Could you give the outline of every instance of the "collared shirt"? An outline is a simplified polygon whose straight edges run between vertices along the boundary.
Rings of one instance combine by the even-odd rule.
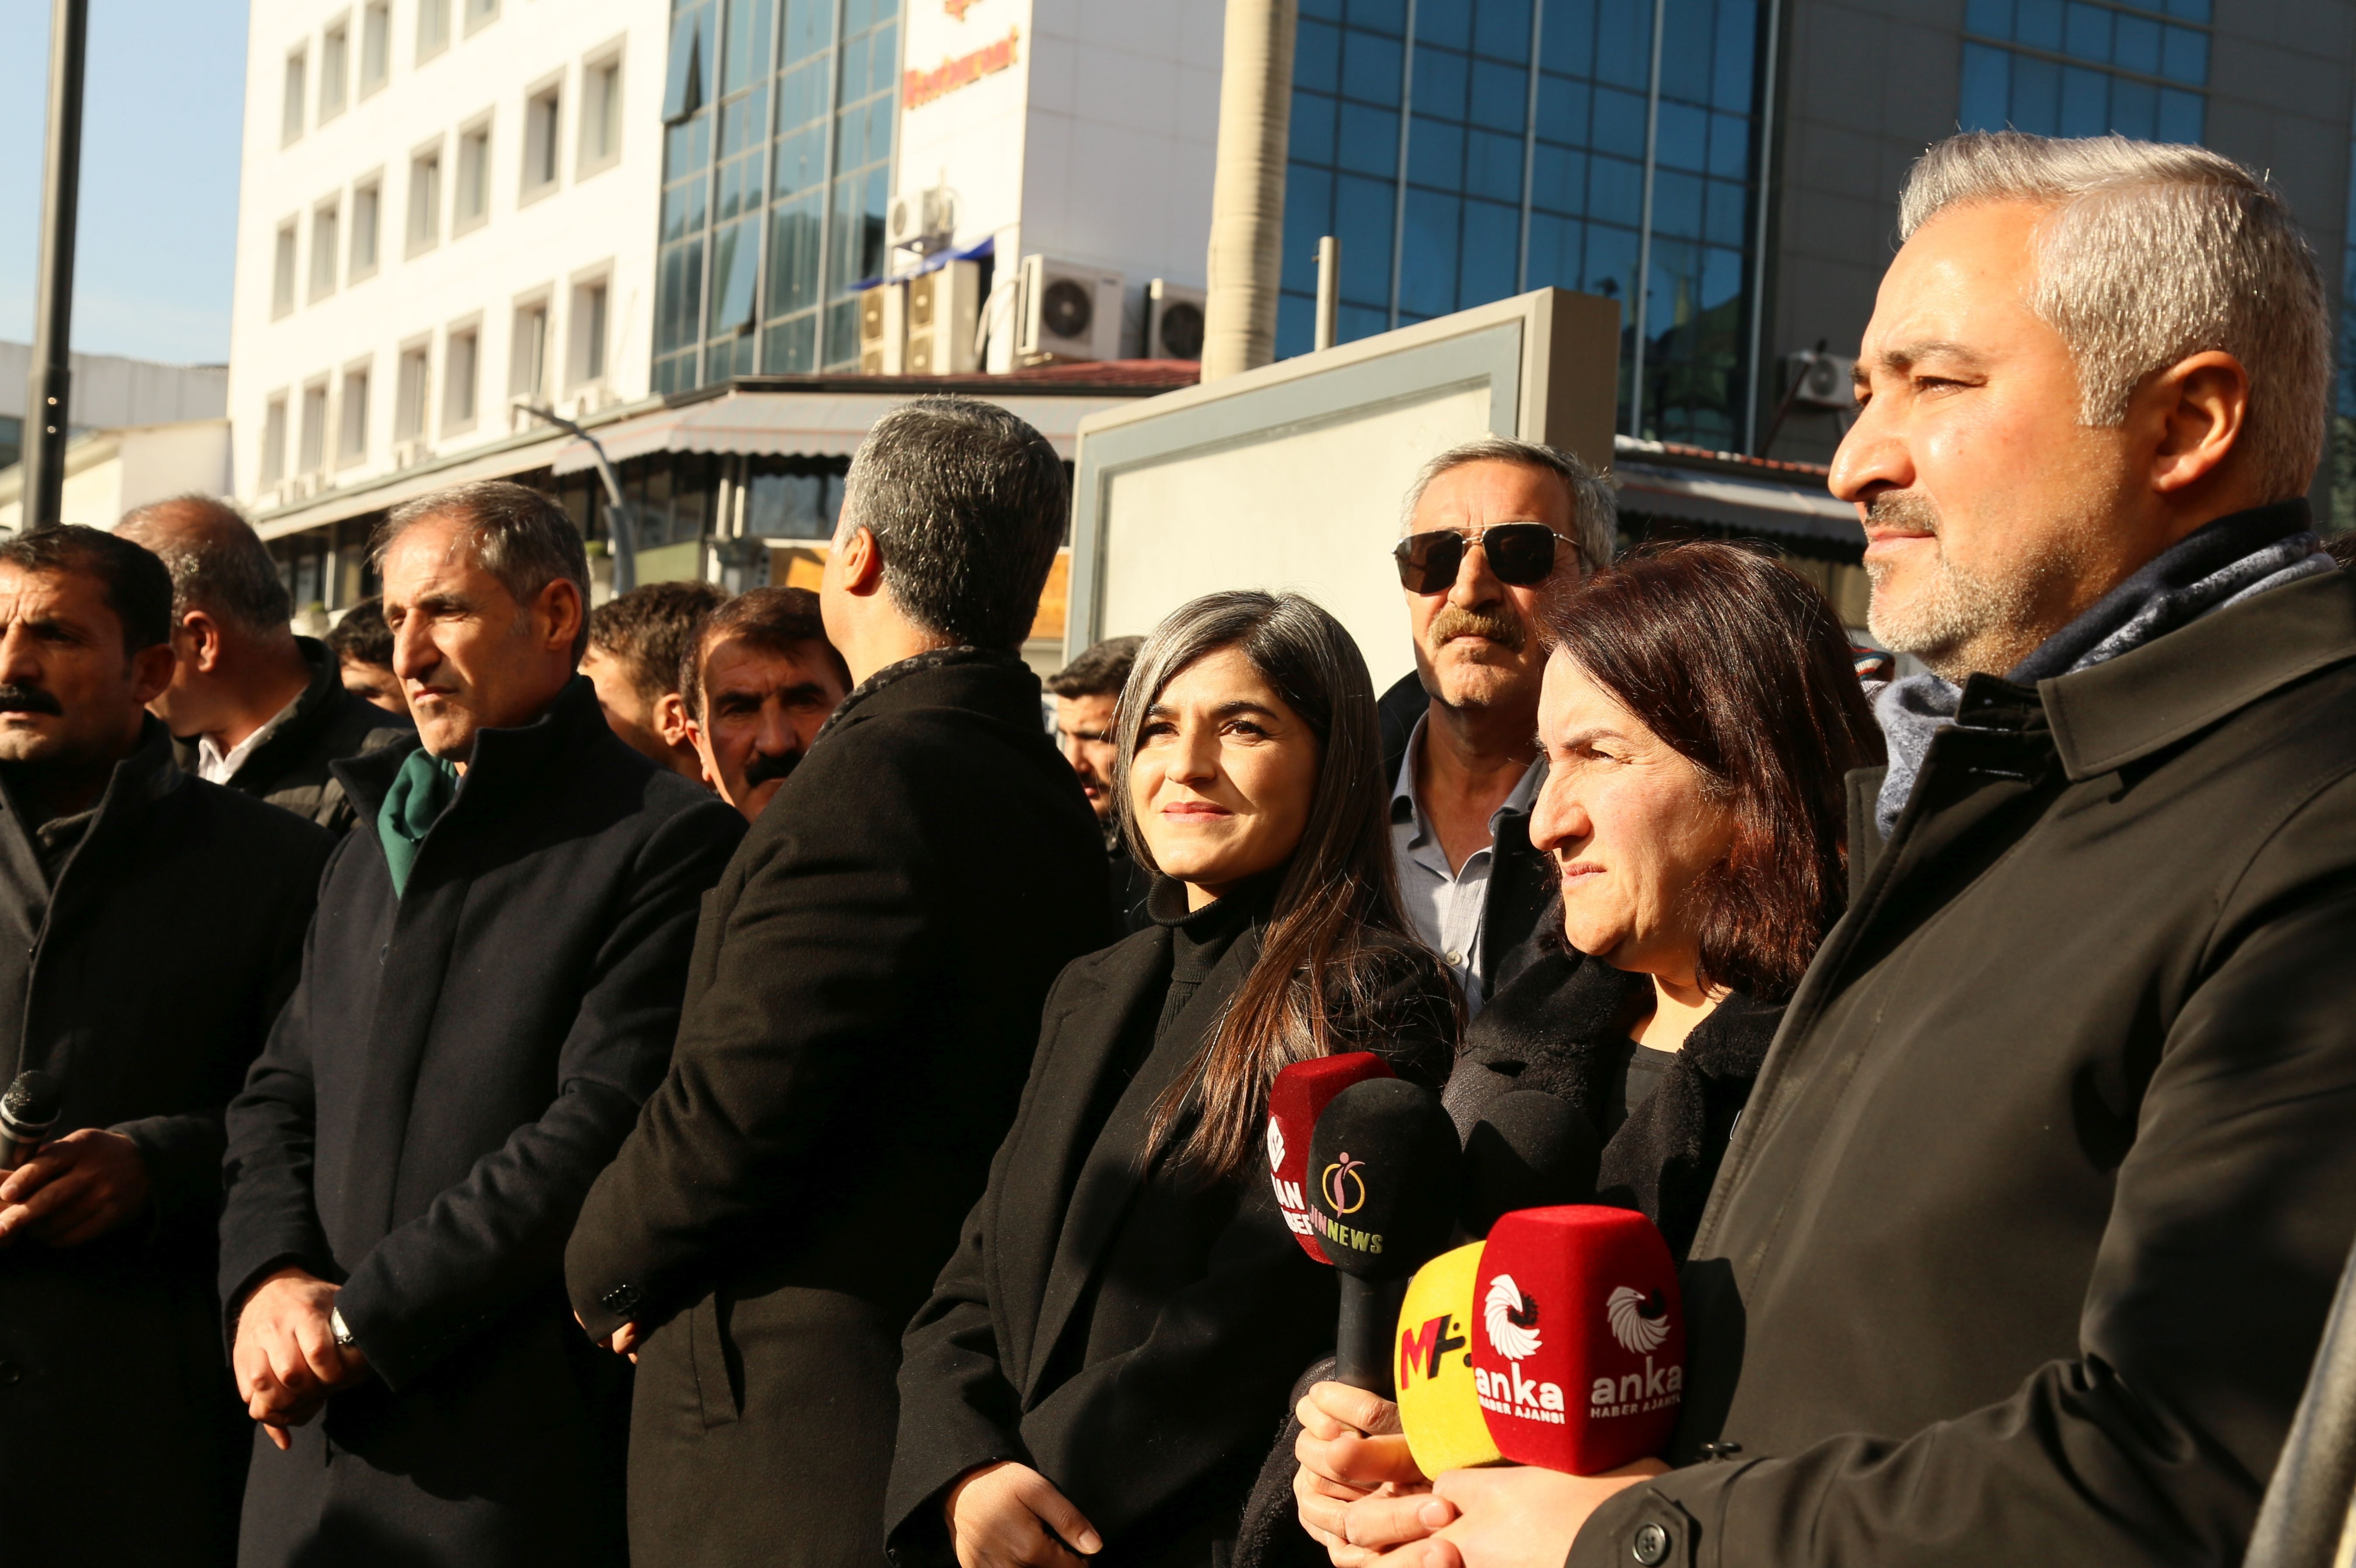
[[[1419,936],[1448,963],[1464,994],[1468,1018],[1478,1011],[1485,1000],[1481,948],[1488,887],[1498,826],[1507,815],[1528,815],[1547,773],[1544,756],[1537,758],[1489,820],[1490,841],[1469,856],[1461,869],[1451,869],[1447,852],[1423,811],[1417,790],[1415,770],[1429,715],[1419,719],[1410,735],[1392,794],[1390,814],[1394,854],[1403,901]]]
[[[197,756],[197,776],[207,782],[226,786],[254,752],[268,741],[294,714],[305,693],[297,697],[236,746],[224,754],[209,734],[198,738]]]

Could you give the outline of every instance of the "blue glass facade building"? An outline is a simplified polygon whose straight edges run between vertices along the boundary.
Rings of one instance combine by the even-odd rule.
[[[1963,129],[2011,129],[2073,138],[2114,132],[2139,139],[2188,144],[2203,141],[2211,48],[2211,0],[2153,0],[2147,5],[2121,5],[2084,0],[1967,0],[1959,114]]]

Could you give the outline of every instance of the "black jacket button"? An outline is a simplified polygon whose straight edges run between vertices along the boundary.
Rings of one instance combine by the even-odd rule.
[[[1668,1556],[1669,1540],[1666,1531],[1658,1523],[1647,1522],[1635,1531],[1632,1541],[1632,1556],[1644,1568],[1655,1568]]]
[[[642,1294],[638,1287],[625,1284],[609,1291],[600,1297],[601,1304],[612,1312],[626,1315],[633,1311],[642,1299]]]

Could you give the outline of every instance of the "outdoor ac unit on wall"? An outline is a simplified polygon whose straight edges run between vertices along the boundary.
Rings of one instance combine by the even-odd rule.
[[[1017,347],[1023,357],[1102,360],[1119,357],[1124,275],[1087,264],[1063,261],[1034,253],[1022,261],[1022,321]]]
[[[1145,357],[1196,361],[1200,360],[1205,331],[1206,291],[1154,278],[1148,286],[1148,313]]]
[[[970,373],[978,368],[975,347],[980,303],[980,263],[972,261],[951,261],[907,281],[905,371],[918,376]]]
[[[906,338],[905,309],[906,300],[905,284],[887,282],[864,291],[860,297],[860,371],[863,374],[899,374],[904,373]]]
[[[1801,350],[1786,356],[1787,381],[1793,404],[1799,408],[1846,411],[1856,406],[1853,385],[1854,357]]]

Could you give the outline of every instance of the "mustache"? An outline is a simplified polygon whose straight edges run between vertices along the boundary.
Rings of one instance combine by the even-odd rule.
[[[1466,609],[1451,604],[1444,605],[1433,617],[1429,633],[1435,648],[1461,635],[1478,635],[1490,640],[1516,654],[1523,652],[1529,639],[1529,629],[1521,620],[1477,609]]]
[[[747,761],[744,786],[749,791],[772,781],[783,781],[797,768],[803,756],[798,750],[779,755],[755,753]]]
[[[1876,496],[1867,505],[1868,518],[1873,522],[1924,531],[1935,537],[1940,531],[1940,519],[1936,508],[1926,496],[1912,491],[1888,491]]]
[[[0,711],[37,713],[62,716],[62,706],[54,695],[37,687],[0,683]]]

